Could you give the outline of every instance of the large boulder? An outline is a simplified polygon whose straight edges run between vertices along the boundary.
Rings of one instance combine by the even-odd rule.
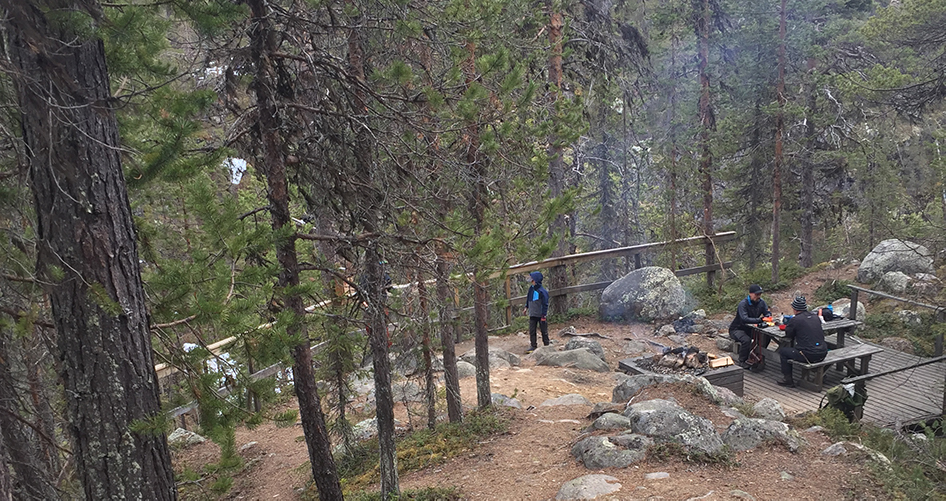
[[[903,294],[908,288],[912,280],[910,276],[900,271],[892,271],[883,274],[877,284],[876,288],[885,291],[895,294]]]
[[[596,355],[586,348],[572,349],[574,350],[563,351],[543,350],[535,352],[537,365],[549,366],[568,367],[591,370],[599,372],[610,372],[610,366]]]
[[[755,448],[764,442],[775,442],[783,444],[790,452],[796,452],[804,442],[800,435],[783,422],[764,419],[744,418],[733,421],[722,437],[723,442],[734,450],[739,451],[750,450]]]
[[[590,469],[613,468],[623,468],[645,459],[647,448],[653,444],[653,440],[643,436],[632,434],[625,434],[614,437],[598,436],[589,436],[579,441],[572,447],[571,452],[585,467]]]
[[[933,273],[933,262],[932,253],[924,246],[911,242],[899,239],[889,239],[881,242],[866,256],[859,266],[857,276],[858,282],[865,283],[873,282],[881,277],[886,273],[892,271],[899,271],[906,274],[925,273]]]
[[[512,366],[520,366],[521,360],[519,356],[500,348],[490,347],[488,351],[490,369],[495,369],[508,368]],[[461,355],[460,359],[476,366],[476,358],[475,349],[472,349]]]
[[[576,337],[569,340],[563,349],[567,351],[582,348],[586,348],[604,361],[606,359],[604,349],[598,341],[578,337]]]
[[[599,314],[602,319],[607,321],[620,320],[634,320],[651,321],[657,319],[670,319],[685,315],[688,311],[690,304],[683,286],[671,270],[659,267],[646,267],[635,270],[614,282],[605,289],[601,296]]]
[[[624,414],[631,421],[631,430],[635,433],[653,437],[661,441],[680,443],[689,451],[712,455],[720,452],[723,447],[723,442],[711,421],[705,418],[693,414],[684,409],[674,402],[660,399],[655,399],[634,404],[628,407]]]

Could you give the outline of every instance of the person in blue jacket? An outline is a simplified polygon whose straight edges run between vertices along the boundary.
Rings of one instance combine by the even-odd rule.
[[[530,275],[532,282],[526,297],[526,307],[523,314],[529,316],[530,348],[526,353],[532,353],[537,347],[537,325],[541,330],[543,343],[546,347],[550,345],[550,340],[548,334],[548,326],[546,318],[549,305],[549,295],[547,290],[542,286],[543,276],[541,272],[533,271]]]

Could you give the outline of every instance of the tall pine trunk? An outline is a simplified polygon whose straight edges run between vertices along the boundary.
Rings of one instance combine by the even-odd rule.
[[[806,109],[807,115],[805,131],[805,145],[804,154],[800,164],[801,170],[800,196],[802,208],[799,265],[805,268],[813,266],[813,240],[815,189],[815,169],[813,156],[816,145],[816,130],[814,118],[816,111],[817,102],[815,69],[816,65],[816,59],[808,59],[808,75],[807,104]]]
[[[380,455],[381,499],[397,499],[400,495],[395,442],[394,402],[391,381],[391,373],[385,300],[386,296],[384,270],[381,264],[381,250],[377,241],[369,241],[365,253],[367,292],[367,322],[373,363]],[[358,125],[353,146],[357,174],[363,187],[360,199],[359,222],[367,234],[380,233],[380,213],[381,195],[374,169],[372,139],[366,127]],[[368,122],[367,100],[363,89],[366,84],[364,44],[361,31],[364,20],[357,8],[353,8],[348,36],[348,61],[350,74],[358,83],[353,90],[353,114],[360,125]],[[351,6],[354,2],[346,2]]]
[[[282,237],[276,243],[276,256],[280,270],[276,286],[283,294],[283,306],[294,315],[286,329],[287,335],[298,343],[292,349],[293,362],[292,372],[311,468],[320,498],[326,500],[342,500],[343,496],[334,460],[318,393],[309,342],[304,321],[305,312],[302,298],[296,291],[300,283],[298,258],[295,247],[294,231],[290,217],[288,186],[284,153],[280,133],[277,104],[273,90],[278,85],[272,58],[275,51],[275,32],[272,27],[271,14],[264,0],[249,0],[252,26],[250,36],[252,58],[256,72],[253,87],[256,95],[260,144],[258,167],[267,178],[267,193],[274,232]]]
[[[702,230],[705,236],[712,237],[715,233],[712,207],[713,201],[713,162],[710,141],[711,132],[715,126],[715,119],[710,97],[709,56],[711,14],[710,0],[702,0],[702,15],[698,18],[697,29],[699,40],[699,75],[701,90],[699,105],[699,111],[701,127],[700,132],[700,171],[702,175],[703,207]],[[715,250],[712,244],[708,242],[705,247],[705,263],[709,265],[715,263]],[[715,272],[710,271],[707,275],[707,286],[714,287]]]
[[[551,113],[554,118],[557,114],[556,105],[561,96],[562,74],[562,41],[563,19],[562,14],[555,9],[554,2],[549,2],[550,11],[549,38],[551,53],[549,57],[549,63],[548,70]],[[558,198],[564,193],[565,179],[564,156],[560,138],[553,134],[549,139],[549,180],[550,196]],[[569,233],[564,214],[557,214],[551,224],[550,231],[553,237],[559,239],[551,257],[559,257],[567,254],[567,244]],[[549,285],[552,290],[561,290],[568,286],[567,271],[566,266],[561,265],[551,268]],[[552,314],[564,315],[568,310],[567,296],[558,296],[550,305]]]
[[[780,244],[780,225],[782,198],[782,178],[784,122],[785,92],[785,54],[786,32],[786,0],[781,0],[779,31],[779,41],[777,61],[778,69],[778,76],[776,94],[778,106],[775,119],[775,147],[773,171],[773,209],[772,232],[772,249],[771,262],[772,268],[771,279],[773,283],[777,283],[779,276]]]
[[[460,423],[462,419],[462,410],[456,354],[454,340],[454,312],[452,296],[449,283],[450,264],[448,255],[442,244],[438,244],[436,268],[437,280],[437,295],[439,307],[438,317],[440,321],[441,344],[443,353],[444,375],[448,418],[451,423]]]
[[[47,286],[57,332],[61,374],[66,393],[66,412],[76,468],[86,499],[176,499],[176,491],[164,429],[133,429],[133,425],[160,420],[161,410],[134,228],[122,169],[118,126],[112,106],[103,41],[71,31],[72,23],[47,21],[46,12],[65,10],[85,13],[93,23],[102,18],[96,2],[2,0],[10,53],[17,71],[15,76],[37,219],[38,275]]]

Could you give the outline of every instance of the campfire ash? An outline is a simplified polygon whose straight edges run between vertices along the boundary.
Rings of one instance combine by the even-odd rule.
[[[667,350],[663,353],[654,355],[651,359],[646,359],[642,360],[637,364],[653,372],[664,374],[673,374],[688,373],[694,375],[700,375],[709,369],[708,363],[709,359],[707,352],[701,352],[697,347],[680,347]]]

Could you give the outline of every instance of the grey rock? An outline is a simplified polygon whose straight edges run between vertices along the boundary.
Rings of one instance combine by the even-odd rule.
[[[889,292],[895,294],[904,294],[912,281],[911,277],[899,271],[890,271],[892,272],[887,272],[882,275],[876,286],[877,289]]]
[[[672,324],[667,324],[659,328],[655,334],[656,337],[668,336],[676,333],[676,330]]]
[[[628,430],[631,426],[630,420],[626,417],[620,414],[614,413],[606,413],[597,418],[591,425],[591,429],[596,430]]]
[[[881,242],[864,258],[858,269],[857,278],[858,282],[867,283],[879,279],[885,273],[892,271],[898,271],[906,274],[925,273],[934,273],[932,255],[926,247],[909,241],[898,239],[889,239]]]
[[[922,320],[918,312],[911,310],[897,310],[896,314],[899,320],[905,324],[911,326],[918,326],[922,324]]]
[[[408,376],[423,372],[424,367],[424,363],[422,355],[419,350],[410,350],[395,358],[392,367],[395,373],[404,376]],[[444,370],[442,362],[439,358],[432,357],[431,363],[432,367],[435,372],[440,372]]]
[[[732,419],[736,419],[747,418],[744,414],[737,409],[733,407],[725,407],[725,406],[720,409],[723,414],[728,417]]]
[[[352,435],[355,440],[361,441],[366,440],[378,434],[377,418],[373,418],[371,419],[365,420],[355,424],[352,428]]]
[[[851,304],[850,299],[843,298],[838,300],[834,301],[833,306],[834,312],[838,315],[840,315],[846,318],[850,318],[850,306]],[[858,301],[856,313],[856,318],[863,321],[866,316],[866,308],[863,301]]]
[[[645,435],[665,441],[680,443],[689,451],[711,454],[717,453],[723,448],[723,443],[720,437],[716,432],[712,422],[704,418],[693,415],[675,403],[667,400],[656,399],[631,405],[625,412],[625,416],[631,420],[631,430],[636,433]]]
[[[553,399],[549,399],[543,402],[540,406],[553,406],[576,405],[585,405],[589,406],[594,405],[585,397],[578,394],[567,394]]]
[[[412,381],[406,381],[393,384],[392,387],[393,398],[395,402],[421,402],[426,400],[426,396],[424,390],[416,383]]]
[[[198,434],[181,428],[177,428],[167,437],[168,444],[173,447],[185,447],[205,442],[208,439]]]
[[[781,405],[777,400],[770,398],[765,398],[757,402],[753,407],[754,416],[763,419],[778,421],[782,421],[785,417],[785,413]]]
[[[645,480],[653,480],[669,478],[670,474],[666,472],[651,472],[653,473],[648,473],[644,475]]]
[[[835,456],[846,455],[848,451],[844,446],[844,442],[837,442],[826,448],[821,452],[822,455]]]
[[[542,350],[537,350],[534,354],[538,365],[564,367],[572,367],[600,372],[610,372],[610,366],[596,355],[586,348],[581,348],[566,351]]]
[[[556,501],[569,501],[592,500],[620,491],[622,486],[615,477],[601,474],[590,474],[570,480],[563,484],[556,496]]]
[[[784,481],[789,481],[794,480],[795,477],[789,473],[785,471],[781,471],[780,474],[780,479]]]
[[[810,433],[814,433],[824,431],[825,428],[821,426],[815,425],[817,426],[812,426],[804,430],[805,432]]]
[[[629,341],[623,346],[622,351],[625,354],[637,354],[645,352],[650,350],[650,346],[646,343],[642,341],[634,340]]]
[[[750,494],[741,490],[735,489],[730,491],[730,496],[739,499],[743,499],[747,501],[756,501],[756,498]]]
[[[612,391],[612,403],[627,403],[631,398],[639,393],[644,388],[658,384],[669,383],[674,383],[683,381],[683,377],[676,375],[645,374],[630,376],[624,381],[617,385]]]
[[[564,350],[567,351],[581,348],[585,348],[587,349],[596,355],[603,361],[606,359],[604,349],[598,341],[577,337],[576,337],[569,340],[565,345]]]
[[[641,445],[639,448],[629,449],[615,445],[608,437],[598,436],[590,436],[581,440],[572,447],[571,454],[579,460],[586,468],[595,469],[614,467],[623,468],[645,459],[647,447],[654,442],[646,437],[641,437],[636,441]],[[633,443],[627,439],[624,443]]]
[[[490,368],[507,368],[511,366],[520,366],[521,360],[519,356],[499,348],[489,347],[489,358]],[[470,364],[476,365],[475,349],[471,349],[459,357]]]
[[[646,321],[676,318],[688,312],[691,303],[681,283],[671,270],[658,267],[645,267],[633,271],[609,285],[602,293],[599,308],[599,315],[604,321],[625,320],[641,320]]]
[[[239,452],[244,452],[249,450],[258,445],[258,442],[254,441],[252,441],[245,444],[239,448]]]
[[[909,354],[914,354],[914,350],[913,343],[905,338],[894,337],[883,338],[879,343],[880,345],[894,350]]]
[[[504,395],[497,393],[491,393],[491,401],[492,405],[497,406],[502,406],[514,408],[518,409],[522,409],[522,405],[517,399],[508,397]]]
[[[459,378],[475,377],[476,373],[476,369],[475,365],[460,359],[457,363],[457,370]]]
[[[564,328],[559,331],[557,335],[560,337],[571,336],[573,336],[577,334],[577,329],[573,326],[569,326],[565,328]]]
[[[752,450],[765,441],[775,441],[783,444],[791,452],[795,453],[804,442],[802,438],[786,424],[778,421],[762,419],[745,418],[735,420],[722,436],[722,440],[733,449],[737,451]]]
[[[683,333],[673,334],[666,338],[676,345],[686,345],[686,340],[687,334]]]
[[[728,333],[724,336],[722,333],[720,336],[715,338],[715,342],[717,349],[726,352],[732,352],[734,348],[734,344],[733,340],[728,337]]]

